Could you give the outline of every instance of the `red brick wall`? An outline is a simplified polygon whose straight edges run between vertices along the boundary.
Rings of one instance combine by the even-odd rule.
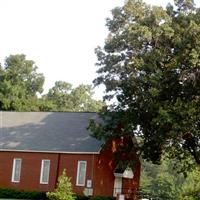
[[[114,152],[118,142],[114,141],[111,141],[107,143],[107,144],[101,152],[101,154],[99,155],[96,163],[94,181],[94,194],[97,195],[101,195],[103,194],[107,196],[113,196],[114,182],[115,179],[113,171],[114,172],[116,165],[116,164],[113,159],[113,150]],[[135,156],[137,155],[133,155],[133,160],[135,157],[136,164],[135,169],[133,169],[134,176],[133,179],[127,179],[123,178],[122,181],[122,187],[125,188],[124,192],[127,192],[129,188],[135,190],[133,191],[137,191],[139,188],[140,175],[141,165],[139,159]]]
[[[93,184],[94,171],[95,163],[97,155],[87,154],[61,154],[60,157],[59,176],[65,168],[68,176],[71,177],[71,181],[73,185],[74,192],[75,192],[78,194],[83,194],[83,190],[85,189],[86,185],[84,186],[76,186],[76,182],[77,172],[78,161],[85,161],[87,162],[86,181],[87,182],[88,178],[90,181],[91,179]]]
[[[130,191],[131,190],[136,193],[139,188],[140,174],[141,166],[140,162],[138,162],[133,171],[134,176],[133,179],[127,179],[123,178],[122,181],[122,183],[124,190],[123,192],[126,193]]]
[[[110,148],[110,145],[107,145],[103,150],[99,156],[98,154],[98,157],[96,161],[95,173],[94,180],[94,194],[97,195],[102,195],[102,194],[106,196],[113,196],[114,178],[114,176],[113,171],[114,167],[112,159],[112,152]]]
[[[47,153],[39,153],[7,152],[0,152],[0,187],[21,189],[28,190],[51,191],[55,189],[57,177],[61,174],[64,169],[66,169],[67,176],[72,177],[71,182],[72,180],[73,188],[74,192],[81,195],[83,194],[84,186],[76,186],[76,182],[77,170],[78,161],[87,161],[87,165],[86,182],[88,179],[92,180],[92,186],[94,190],[94,195],[100,195],[113,196],[114,179],[113,170],[115,168],[114,164],[112,160],[112,152],[109,144],[102,152],[101,154],[69,154]],[[50,169],[49,184],[40,184],[40,177],[41,163],[42,159],[50,159]],[[13,183],[11,182],[13,162],[14,158],[22,158],[21,178],[19,183]],[[140,169],[139,165],[135,172],[134,182],[138,185],[139,183]],[[122,184],[127,185],[127,181]]]
[[[55,189],[57,177],[62,174],[63,170],[66,168],[67,176],[72,177],[71,181],[72,181],[74,192],[78,194],[83,194],[84,186],[76,186],[76,181],[78,160],[87,161],[87,167],[86,180],[88,179],[93,180],[94,169],[95,163],[97,159],[97,155],[85,154],[68,154],[46,153],[34,153],[12,152],[0,152],[0,187],[11,188],[15,188],[27,190],[51,191]],[[49,184],[40,184],[40,177],[41,163],[42,159],[50,159],[50,169]],[[13,158],[21,158],[22,160],[21,174],[21,178],[19,183],[13,183],[11,182],[13,162]],[[57,172],[58,169],[58,174]]]
[[[58,156],[57,154],[39,153],[32,153],[12,152],[1,152],[0,155],[0,186],[2,187],[15,188],[27,190],[35,190],[44,191],[53,190],[55,183],[56,176],[55,172],[57,168],[57,160]],[[42,159],[49,159],[51,160],[50,167],[50,171],[49,184],[40,184],[40,177],[41,163]],[[15,183],[11,182],[12,173],[13,161],[14,158],[22,158],[21,175],[20,181],[19,183]]]

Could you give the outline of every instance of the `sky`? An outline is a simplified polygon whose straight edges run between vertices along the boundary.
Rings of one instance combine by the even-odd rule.
[[[111,15],[110,10],[117,6],[121,6],[124,4],[124,0],[0,0],[0,23],[1,27],[0,38],[0,62],[3,64],[5,58],[11,54],[25,54],[27,58],[33,60],[38,68],[38,72],[43,73],[45,77],[44,92],[46,92],[54,85],[55,81],[65,81],[71,83],[75,87],[81,84],[92,84],[92,82],[97,76],[96,72],[97,68],[95,64],[97,60],[94,50],[97,46],[103,46],[106,37],[108,33],[105,23],[105,19]],[[146,0],[147,4],[166,6],[168,2],[172,2],[172,0]],[[101,99],[103,94],[103,88],[101,87],[95,89],[96,93],[94,97],[97,99]]]

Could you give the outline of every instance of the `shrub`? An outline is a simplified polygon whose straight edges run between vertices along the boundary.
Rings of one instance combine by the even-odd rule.
[[[90,200],[114,200],[117,198],[106,196],[94,196],[96,197],[91,197]]]
[[[47,192],[47,197],[51,200],[75,200],[75,197],[73,191],[72,193],[72,189],[71,178],[67,177],[66,175],[66,171],[65,168],[61,176],[59,176],[58,180],[57,187],[54,192]]]
[[[75,200],[89,200],[90,198],[91,197],[84,196],[76,195]]]

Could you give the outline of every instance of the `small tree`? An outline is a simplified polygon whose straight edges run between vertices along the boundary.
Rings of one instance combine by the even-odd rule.
[[[75,199],[74,194],[72,191],[72,189],[71,178],[67,177],[66,174],[66,170],[64,169],[62,174],[63,175],[59,176],[58,180],[57,187],[54,192],[47,192],[47,197],[51,200],[73,200]]]

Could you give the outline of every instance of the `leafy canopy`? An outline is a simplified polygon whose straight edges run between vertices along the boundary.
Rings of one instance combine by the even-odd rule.
[[[149,162],[142,162],[142,170],[140,184],[140,192],[142,197],[158,199],[175,200],[180,200],[182,199],[178,197],[182,194],[182,188],[183,184],[186,180],[182,174],[179,174],[175,171],[173,169],[174,164],[172,163],[175,161],[167,159],[163,161],[162,165],[155,165]]]
[[[40,108],[42,109],[52,111],[57,111],[84,112],[98,112],[103,106],[103,105],[102,101],[95,100],[92,98],[94,93],[93,89],[90,85],[86,85],[82,84],[77,87],[73,88],[71,84],[63,81],[57,81],[54,86],[50,89],[49,90],[47,94],[43,96],[43,100],[45,104],[46,103],[44,108]],[[47,109],[47,103],[49,107]]]
[[[11,55],[5,59],[4,67],[0,67],[0,110],[15,110],[20,111],[37,110],[36,102],[37,98],[37,94],[41,94],[43,90],[44,77],[43,74],[37,72],[37,68],[32,60],[27,60],[25,54],[19,54],[15,55]]]
[[[44,79],[44,75],[37,72],[37,68],[33,60],[27,60],[25,54],[19,54],[15,55],[11,55],[5,59],[5,62],[3,66],[0,65],[0,110],[15,111],[58,111],[62,112],[66,111],[79,112],[97,112],[101,109],[104,104],[100,101],[93,99],[93,94],[94,94],[92,86],[82,84],[77,87],[73,88],[71,84],[63,81],[56,81],[54,86],[50,89],[47,94],[42,95],[43,89]]]
[[[93,81],[96,85],[101,84],[105,84],[107,94],[104,98],[107,100],[116,99],[107,110],[102,113],[106,122],[102,125],[91,123],[90,127],[94,134],[97,138],[106,140],[110,138],[126,135],[137,136],[141,138],[139,151],[145,159],[153,161],[155,163],[159,163],[163,154],[166,153],[169,157],[190,165],[194,164],[190,158],[195,162],[200,164],[200,96],[200,9],[196,8],[192,0],[175,0],[175,8],[169,4],[165,10],[161,7],[147,5],[141,0],[127,0],[123,7],[118,7],[112,10],[112,18],[107,19],[107,25],[109,33],[104,46],[96,49],[98,72],[98,77]]]
[[[179,174],[174,170],[173,169],[174,165],[173,162],[177,162],[175,160],[171,160],[165,159],[161,165],[153,165],[152,163],[146,162],[142,162],[142,169],[140,185],[140,191],[141,197],[149,199],[150,198],[166,200],[196,200],[200,199],[200,174],[199,167],[194,168],[191,172],[188,172],[187,177],[184,177],[183,174]]]

